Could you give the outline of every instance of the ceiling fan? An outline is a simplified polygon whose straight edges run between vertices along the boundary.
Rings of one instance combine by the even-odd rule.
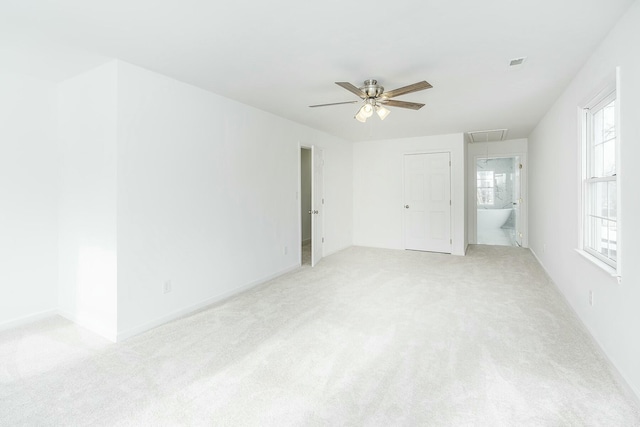
[[[385,106],[397,107],[418,110],[425,104],[411,102],[401,101],[390,99],[397,96],[432,88],[432,85],[425,81],[420,82],[389,91],[385,92],[383,87],[378,84],[376,80],[371,79],[364,81],[364,86],[359,88],[348,82],[334,82],[338,85],[360,97],[364,101],[363,104],[354,117],[357,120],[364,123],[366,119],[372,116],[375,111],[382,121],[389,115],[390,111]],[[312,108],[336,105],[357,103],[362,101],[347,101],[334,103],[314,105],[309,106]]]

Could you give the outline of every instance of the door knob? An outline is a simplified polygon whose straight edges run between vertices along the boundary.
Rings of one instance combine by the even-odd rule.
[[[405,205],[405,207],[404,205],[405,209],[409,209],[409,205]]]
[[[312,214],[313,213],[311,209],[310,211],[309,209],[308,214]]]

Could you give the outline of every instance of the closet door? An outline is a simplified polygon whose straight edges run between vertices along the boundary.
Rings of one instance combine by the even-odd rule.
[[[409,154],[404,156],[404,239],[405,249],[436,252],[451,253],[452,242],[451,237],[451,176],[450,153]]]

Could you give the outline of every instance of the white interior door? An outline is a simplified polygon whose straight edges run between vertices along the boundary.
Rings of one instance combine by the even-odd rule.
[[[319,262],[323,255],[323,245],[324,241],[323,232],[323,222],[324,214],[323,209],[324,205],[323,186],[323,170],[324,162],[322,149],[312,146],[312,216],[312,250],[311,263],[313,267]]]
[[[521,186],[521,181],[522,165],[520,157],[514,157],[514,198],[513,205],[515,220],[515,239],[518,246],[522,247],[522,241],[523,233],[522,226],[523,222],[521,216],[522,195]]]
[[[408,154],[404,156],[404,240],[406,249],[437,252],[451,253],[451,222],[450,153],[430,153],[428,154]]]

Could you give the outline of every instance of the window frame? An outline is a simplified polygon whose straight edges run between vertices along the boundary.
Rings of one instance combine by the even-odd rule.
[[[610,84],[603,89],[580,109],[581,128],[582,134],[580,139],[582,159],[580,179],[581,183],[580,230],[579,252],[588,259],[607,271],[614,276],[620,276],[621,233],[620,228],[620,128],[620,111],[619,91],[616,83]],[[595,176],[594,169],[595,146],[594,141],[594,124],[593,117],[612,102],[614,102],[614,124],[615,136],[613,140],[615,145],[615,172],[611,175]],[[589,239],[591,235],[588,229],[589,220],[594,218],[615,222],[616,226],[615,248],[616,252],[615,259],[600,253],[596,248],[591,246]],[[602,182],[615,183],[615,219],[610,214],[612,209],[609,209],[606,217],[597,213],[592,204],[597,184]],[[608,245],[612,241],[608,238]]]
[[[482,206],[494,206],[495,202],[495,179],[493,171],[476,171],[476,186],[477,192],[484,193],[480,190],[490,190],[490,197],[485,197],[491,201],[483,204],[476,194],[477,201],[477,205]],[[482,177],[484,178],[479,178],[479,174],[490,174],[490,178]],[[482,182],[486,182],[490,184],[486,186],[479,185]],[[486,199],[482,196],[482,200]]]

